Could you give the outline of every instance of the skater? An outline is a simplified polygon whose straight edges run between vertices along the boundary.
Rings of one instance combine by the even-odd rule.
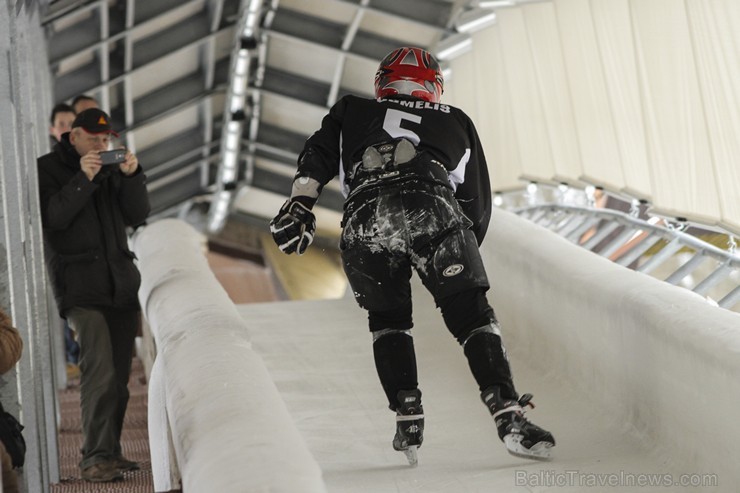
[[[270,224],[273,237],[282,252],[302,254],[311,243],[316,226],[312,209],[325,184],[338,175],[345,199],[340,246],[343,266],[358,304],[367,310],[376,368],[391,410],[396,411],[396,432],[392,447],[405,453],[413,466],[416,462],[416,450],[423,441],[424,415],[418,383],[412,329],[411,272],[413,267],[433,297],[449,330],[461,345],[484,402],[495,421],[499,436],[511,454],[545,460],[555,443],[551,434],[528,421],[522,414],[532,395],[519,396],[515,390],[497,319],[485,296],[489,285],[478,248],[485,236],[491,212],[491,194],[486,162],[474,125],[464,111],[440,102],[444,81],[437,61],[430,53],[418,48],[402,47],[385,56],[375,75],[375,100],[348,95],[339,100],[324,118],[320,129],[308,139],[300,156],[290,196]]]

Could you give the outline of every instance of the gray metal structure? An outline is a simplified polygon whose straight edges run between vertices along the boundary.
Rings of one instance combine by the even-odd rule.
[[[16,369],[0,378],[0,397],[6,409],[20,418],[25,427],[24,434],[28,448],[21,481],[23,492],[49,492],[49,481],[58,481],[59,475],[56,435],[56,388],[51,377],[56,354],[52,346],[52,333],[60,333],[59,321],[48,301],[44,271],[35,161],[36,157],[47,150],[47,122],[51,99],[49,70],[45,58],[45,44],[40,25],[40,3],[27,1],[0,3],[0,78],[0,106],[3,110],[3,119],[0,123],[0,233],[0,274],[0,306],[11,315],[25,342],[22,358]]]
[[[135,150],[147,171],[154,216],[206,214],[210,204],[210,232],[218,231],[227,217],[251,215],[251,211],[232,206],[235,196],[255,188],[274,193],[276,210],[289,190],[297,156],[306,138],[319,126],[321,117],[338,98],[347,93],[370,96],[377,62],[395,47],[411,44],[433,50],[456,33],[453,22],[461,12],[476,12],[477,3],[470,0],[157,0],[61,0],[52,2],[42,21],[47,33],[49,62],[53,75],[53,102],[69,102],[80,93],[93,96],[110,114],[126,145]],[[342,200],[336,187],[328,187],[319,204],[340,211]]]
[[[721,308],[732,309],[740,304],[740,256],[736,249],[734,236],[727,236],[729,244],[726,248],[720,248],[684,231],[688,224],[664,222],[657,224],[638,217],[638,207],[628,213],[600,208],[576,206],[556,203],[542,203],[513,209],[516,213],[554,232],[568,240],[626,267],[632,266],[636,271],[653,275],[662,264],[669,274],[661,280],[677,286],[688,277],[702,269],[698,282],[694,281],[684,286],[704,297],[714,288],[720,288],[717,303]],[[688,254],[688,259],[676,262],[680,250]]]

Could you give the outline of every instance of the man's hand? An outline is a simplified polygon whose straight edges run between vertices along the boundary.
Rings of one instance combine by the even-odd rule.
[[[120,170],[124,175],[129,176],[135,173],[138,167],[138,160],[136,156],[128,149],[125,156],[126,160],[120,164]]]
[[[299,202],[289,200],[284,203],[276,217],[270,221],[270,230],[274,240],[281,251],[287,254],[296,253],[301,256],[313,241],[316,225],[315,216],[309,209]]]
[[[80,165],[81,169],[85,174],[90,181],[93,181],[94,177],[98,174],[102,166],[102,163],[98,151],[93,150],[89,152],[80,158]]]

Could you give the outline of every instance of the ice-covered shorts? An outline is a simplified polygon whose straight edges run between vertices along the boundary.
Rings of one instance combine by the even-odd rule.
[[[472,223],[464,215],[450,188],[432,182],[412,180],[374,188],[355,197],[346,204],[340,245],[344,267],[356,300],[361,307],[371,311],[391,310],[409,303],[411,298],[410,277],[413,268],[436,301],[459,292],[481,287],[488,289],[488,282],[474,233],[468,229]]]

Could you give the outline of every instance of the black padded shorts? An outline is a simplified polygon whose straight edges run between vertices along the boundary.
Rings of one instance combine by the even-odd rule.
[[[440,299],[464,291],[480,287],[487,289],[489,285],[475,236],[469,229],[471,222],[464,215],[451,190],[447,187],[421,180],[410,180],[402,183],[374,188],[355,197],[346,205],[340,246],[344,268],[357,302],[362,308],[372,311],[392,310],[409,303],[411,298],[410,279],[413,267],[438,304]]]

